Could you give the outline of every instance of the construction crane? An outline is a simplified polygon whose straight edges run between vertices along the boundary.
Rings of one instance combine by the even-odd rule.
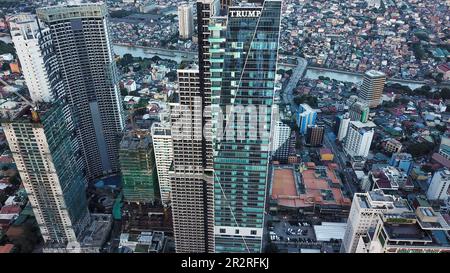
[[[31,112],[33,121],[38,121],[39,119],[39,117],[37,111],[38,108],[36,104],[30,101],[14,89],[11,89],[12,92],[23,100],[27,105],[31,107],[32,111]],[[11,85],[6,82],[1,78],[0,79],[0,83],[7,87],[12,87]]]

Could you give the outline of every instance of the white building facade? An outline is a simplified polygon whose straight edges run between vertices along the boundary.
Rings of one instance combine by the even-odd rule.
[[[340,142],[341,141],[346,137],[348,130],[348,129],[350,122],[350,118],[348,113],[347,113],[342,116],[339,117],[339,125],[337,133],[337,138]]]
[[[194,22],[193,21],[193,15],[192,6],[188,4],[183,4],[179,6],[178,5],[178,9],[179,31],[179,36],[183,39],[190,39],[192,36],[194,27],[193,26]]]
[[[280,120],[274,122],[273,138],[272,147],[272,157],[275,159],[287,159],[289,151],[289,142],[291,133],[291,129],[289,125]]]
[[[58,67],[56,57],[52,52],[52,42],[49,35],[49,29],[44,27],[40,28],[38,24],[37,19],[33,14],[19,14],[9,18],[10,30],[12,39],[16,52],[21,64],[23,73],[32,101],[43,101],[47,102],[52,101],[55,95],[54,92],[59,92],[62,88],[62,82],[59,78]]]
[[[355,253],[361,236],[364,236],[370,228],[375,228],[378,222],[378,217],[381,213],[388,212],[394,212],[408,210],[405,200],[397,198],[391,195],[386,195],[381,191],[371,191],[364,193],[356,193],[354,197],[350,211],[349,217],[347,222],[347,226],[343,241],[342,243],[341,252],[350,253]]]
[[[450,171],[447,169],[442,170],[438,171],[434,174],[429,187],[427,191],[427,198],[430,200],[447,200],[449,196],[448,189],[449,191],[450,181]]]
[[[153,149],[155,157],[159,185],[162,203],[165,205],[169,204],[171,199],[171,186],[170,181],[169,170],[173,160],[173,145],[170,126],[169,124],[154,123],[152,127],[152,131]]]
[[[347,153],[352,156],[361,156],[366,158],[368,156],[373,137],[374,133],[374,124],[370,122],[364,123],[357,121],[351,121],[348,130],[345,142],[344,148]]]

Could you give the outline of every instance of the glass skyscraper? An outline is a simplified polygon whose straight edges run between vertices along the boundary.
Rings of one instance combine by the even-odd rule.
[[[213,111],[214,151],[215,247],[215,252],[261,252],[264,220],[268,165],[270,150],[270,133],[274,86],[277,63],[280,23],[281,1],[267,1],[257,4],[247,4],[236,7],[229,7],[227,17],[217,18],[209,28],[211,32],[210,41],[211,83]]]

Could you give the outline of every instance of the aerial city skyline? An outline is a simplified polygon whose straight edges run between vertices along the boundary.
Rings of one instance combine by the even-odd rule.
[[[252,0],[240,1],[206,0],[185,1],[143,0],[73,1],[42,0],[0,3],[0,36],[0,122],[0,253],[422,253],[450,252],[450,80],[449,3],[431,4],[431,0],[357,0],[344,3],[337,1]],[[428,28],[423,21],[424,13],[433,14]]]

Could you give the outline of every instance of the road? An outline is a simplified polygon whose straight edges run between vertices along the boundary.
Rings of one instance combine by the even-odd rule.
[[[283,92],[283,99],[285,104],[290,104],[291,106],[291,111],[295,108],[295,104],[293,100],[293,95],[292,93],[298,82],[302,77],[307,66],[307,62],[305,58],[298,57],[297,60],[297,65],[293,71],[293,72],[286,87]]]
[[[341,171],[345,178],[343,182],[343,183],[347,190],[351,195],[353,197],[354,193],[358,192],[359,191],[357,186],[356,185],[356,180],[354,176],[353,171],[352,169],[347,167],[347,161],[345,156],[344,153],[340,147],[338,147],[334,140],[330,139],[329,133],[332,129],[327,126],[326,127],[326,131],[324,139],[326,146],[331,148],[331,150],[335,157],[337,161]]]

